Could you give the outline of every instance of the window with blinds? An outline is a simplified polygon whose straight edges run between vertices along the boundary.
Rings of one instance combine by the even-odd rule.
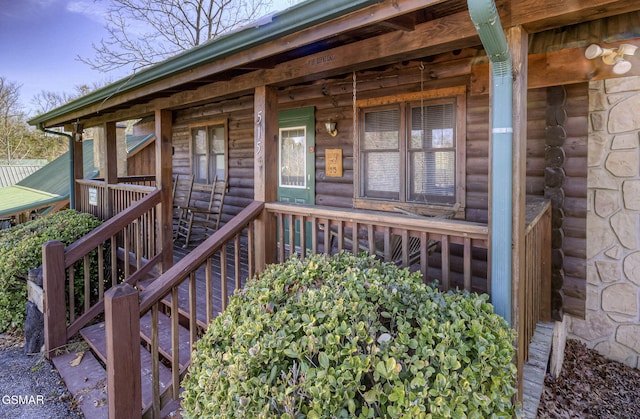
[[[388,200],[411,203],[435,205],[453,205],[456,201],[456,98],[446,100],[411,102],[402,102],[388,106],[361,109],[359,151],[360,164],[359,189],[361,198]]]
[[[409,104],[410,132],[410,137],[408,141],[408,171],[407,200],[412,202],[445,203],[450,204],[455,203],[455,174],[456,154],[454,134],[455,130],[455,116],[453,103],[448,103],[433,105],[423,105],[419,104]]]
[[[364,111],[364,133],[361,145],[362,178],[362,195],[369,198],[399,199],[400,181],[400,158],[399,154],[400,138],[400,114],[399,109],[390,109]]]
[[[217,176],[217,180],[224,180],[226,175],[226,158],[227,152],[226,127],[224,123],[194,127],[191,130],[192,144],[192,170],[195,182],[211,184]]]

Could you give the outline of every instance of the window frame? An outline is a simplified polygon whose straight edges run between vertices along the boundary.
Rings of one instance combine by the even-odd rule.
[[[228,123],[228,119],[222,119],[193,124],[188,125],[189,135],[189,155],[190,173],[194,175],[194,181],[197,183],[203,183],[203,179],[199,178],[196,172],[196,147],[195,143],[196,139],[194,135],[194,130],[204,128],[207,133],[207,151],[206,156],[207,178],[205,183],[211,184],[215,178],[215,174],[210,173],[212,152],[212,139],[209,135],[210,129],[218,127],[222,127],[224,138],[224,179],[216,179],[219,181],[227,181],[229,174],[229,146]]]
[[[435,214],[453,208],[457,209],[457,214],[463,216],[466,203],[466,86],[461,86],[360,100],[356,102],[358,120],[354,123],[357,128],[354,140],[354,192],[353,196],[354,208],[388,211],[394,211],[398,208],[418,213]],[[455,175],[454,200],[453,204],[431,203],[423,203],[406,200],[409,194],[408,185],[410,178],[409,156],[411,131],[409,114],[412,105],[422,101],[425,107],[454,101],[455,133]],[[364,113],[373,110],[383,110],[396,106],[400,111],[400,129],[399,148],[400,161],[399,200],[368,197],[362,196],[363,189],[362,185],[366,178],[362,172],[361,161],[361,139],[363,142],[364,124]]]

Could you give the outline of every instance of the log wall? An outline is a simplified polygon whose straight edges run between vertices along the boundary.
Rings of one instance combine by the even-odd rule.
[[[564,219],[563,223],[564,239],[562,248],[564,256],[563,268],[564,276],[562,285],[563,301],[562,306],[564,312],[582,318],[585,314],[586,289],[587,195],[587,169],[589,97],[587,83],[576,84],[564,86],[566,91],[566,107],[567,119],[565,125],[566,136],[563,147],[565,154],[565,162],[563,166],[565,174],[563,187],[564,193]]]
[[[354,168],[353,132],[354,74],[345,74],[327,79],[279,89],[279,106],[280,110],[314,106],[316,123],[316,168],[316,204],[341,208],[353,208]],[[222,223],[227,222],[251,202],[253,197],[253,96],[247,96],[182,110],[175,113],[173,144],[174,148],[174,174],[190,175],[190,125],[226,119],[228,124],[229,154],[228,190],[226,195]],[[578,86],[567,87],[567,141],[562,150],[566,174],[563,192],[566,196],[563,202],[567,226],[566,237],[562,244],[565,257],[567,274],[562,287],[570,307],[569,312],[577,312],[584,307],[584,268],[586,188],[586,89]],[[381,68],[356,72],[356,100],[462,85],[470,86],[471,63],[472,55],[464,50],[456,60],[446,56],[431,62],[416,61],[399,63]],[[489,95],[468,93],[466,123],[466,220],[483,223],[488,222],[489,180]],[[545,195],[545,175],[548,165],[545,159],[554,158],[547,154],[547,126],[548,92],[545,87],[528,91],[527,196],[541,196]],[[343,175],[339,177],[327,177],[325,171],[325,155],[328,148],[341,148],[343,156]],[[330,119],[337,123],[338,135],[332,138],[324,129],[324,123]]]

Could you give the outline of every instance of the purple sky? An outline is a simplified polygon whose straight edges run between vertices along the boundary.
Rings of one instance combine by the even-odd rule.
[[[91,56],[93,52],[91,45],[106,36],[103,23],[100,4],[90,0],[0,0],[0,75],[11,81],[22,85],[20,90],[21,102],[27,112],[31,113],[32,99],[36,94],[44,90],[58,92],[74,93],[76,85],[99,83],[117,80],[128,75],[125,71],[105,73],[92,70],[85,64],[76,60],[76,55]],[[290,4],[291,0],[274,0],[273,10],[282,10]]]
[[[111,76],[92,70],[86,65],[74,59],[78,55],[92,55],[91,43],[99,41],[105,34],[99,15],[79,12],[84,7],[90,6],[96,9],[91,0],[79,1],[53,0],[0,0],[0,74],[10,81],[21,84],[21,101],[26,110],[30,110],[32,97],[43,90],[73,93],[76,85],[87,84],[120,78],[123,74]]]

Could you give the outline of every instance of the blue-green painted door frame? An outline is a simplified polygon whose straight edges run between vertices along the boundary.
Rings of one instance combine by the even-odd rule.
[[[279,111],[278,160],[278,201],[301,204],[315,205],[315,111],[313,107]],[[307,223],[305,242],[305,247],[310,247],[311,239],[311,224]],[[296,245],[299,245],[299,225],[296,225]],[[288,241],[288,225],[285,225],[285,241]]]

